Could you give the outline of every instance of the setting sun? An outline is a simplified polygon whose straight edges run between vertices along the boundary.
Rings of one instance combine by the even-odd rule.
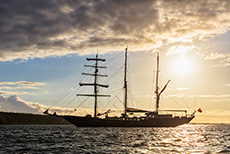
[[[191,71],[192,64],[191,66],[189,59],[188,61],[188,57],[187,59],[184,54],[181,54],[176,60],[174,66],[175,72],[179,74],[180,75],[185,75],[189,72]]]

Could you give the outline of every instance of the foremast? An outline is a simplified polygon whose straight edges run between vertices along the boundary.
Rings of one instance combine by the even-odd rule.
[[[94,88],[94,94],[77,94],[77,96],[85,96],[94,97],[94,117],[96,118],[98,114],[97,113],[97,106],[98,100],[97,102],[97,97],[110,97],[110,95],[99,95],[98,92],[99,92],[98,87],[108,88],[110,86],[108,85],[98,84],[97,79],[99,76],[102,77],[107,77],[107,75],[98,74],[98,68],[107,68],[104,66],[98,66],[98,62],[100,61],[103,62],[107,61],[104,59],[98,58],[98,54],[96,54],[96,58],[86,58],[87,61],[95,61],[95,65],[83,65],[86,67],[91,67],[95,68],[95,70],[93,74],[87,73],[82,73],[82,75],[85,75],[94,76],[94,83],[79,83],[80,86],[93,86]]]
[[[156,113],[158,113],[159,107],[159,102],[160,96],[158,92],[159,89],[158,84],[159,69],[159,53],[157,53],[157,65],[156,78],[156,92],[155,90],[156,96]]]

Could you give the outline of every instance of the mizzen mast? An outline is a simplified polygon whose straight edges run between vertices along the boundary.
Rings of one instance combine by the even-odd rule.
[[[80,86],[94,86],[94,94],[77,94],[77,96],[87,96],[91,97],[90,96],[94,97],[95,101],[94,108],[94,117],[97,117],[97,97],[110,97],[110,95],[99,95],[98,92],[99,92],[98,87],[108,88],[110,86],[108,85],[98,84],[97,79],[99,76],[102,77],[107,77],[107,75],[98,74],[98,68],[107,68],[104,66],[98,66],[98,62],[101,61],[101,62],[105,62],[105,59],[98,58],[98,54],[96,54],[96,58],[86,58],[87,61],[95,61],[95,65],[83,65],[86,67],[94,67],[95,69],[94,73],[93,74],[87,73],[82,73],[82,75],[85,75],[94,76],[94,83],[79,83]]]

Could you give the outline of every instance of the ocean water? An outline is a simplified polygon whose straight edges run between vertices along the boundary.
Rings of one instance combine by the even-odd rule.
[[[172,153],[230,153],[230,125],[197,125],[187,124],[189,125],[184,125],[173,128],[78,128],[72,125],[64,126],[0,126],[0,153],[4,154],[11,153],[29,153],[42,153],[40,154],[49,153],[69,154],[76,153],[143,153],[164,153],[162,154]]]

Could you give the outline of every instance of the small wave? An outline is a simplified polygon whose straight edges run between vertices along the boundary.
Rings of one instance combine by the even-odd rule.
[[[0,126],[0,153],[70,153],[68,154],[75,153],[188,153],[203,153],[207,154],[216,153],[230,153],[229,136],[230,125],[186,125],[181,127],[169,128],[115,128],[77,128],[73,126],[6,126]]]
[[[132,147],[136,147],[145,146],[146,145],[146,141],[139,141],[141,142],[137,142],[132,145]]]
[[[222,150],[218,153],[230,153],[230,150],[224,149],[226,150]]]
[[[179,138],[174,140],[176,142],[181,141],[183,140]]]

